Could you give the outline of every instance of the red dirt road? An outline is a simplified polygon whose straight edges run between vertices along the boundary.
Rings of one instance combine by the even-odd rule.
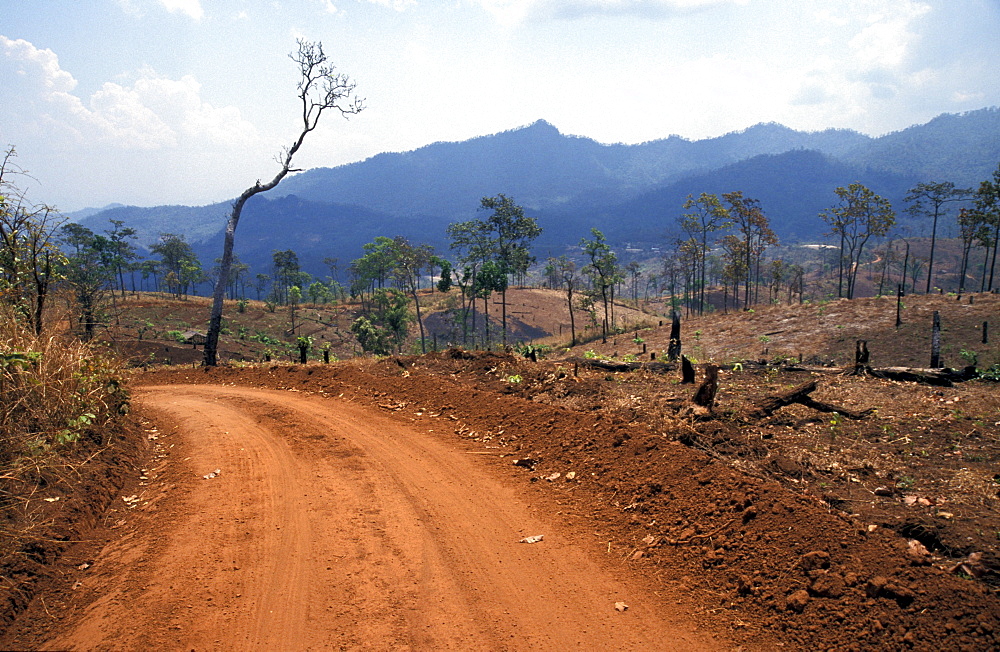
[[[705,650],[729,648],[672,611],[684,610],[602,561],[592,534],[566,530],[545,507],[532,506],[518,489],[489,473],[482,457],[417,426],[412,427],[343,399],[311,397],[292,392],[209,385],[146,386],[137,392],[140,410],[158,428],[160,456],[138,495],[137,526],[102,550],[79,589],[79,603],[44,646],[48,649],[390,649],[533,650],[550,649]],[[519,538],[544,533],[541,544],[519,544]],[[614,610],[618,601],[629,604],[627,612]],[[219,477],[201,477],[219,468]]]

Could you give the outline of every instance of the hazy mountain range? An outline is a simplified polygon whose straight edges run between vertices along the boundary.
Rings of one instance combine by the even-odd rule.
[[[834,188],[858,180],[890,200],[900,213],[907,190],[922,181],[948,181],[971,188],[991,175],[1000,161],[1000,109],[990,108],[958,115],[944,114],[924,124],[875,138],[849,130],[799,132],[777,124],[761,124],[716,138],[693,141],[676,136],[637,145],[601,144],[588,138],[562,135],[555,126],[541,120],[526,127],[460,142],[436,143],[405,153],[385,153],[341,167],[312,169],[290,177],[274,190],[248,202],[237,232],[237,254],[257,272],[268,272],[273,249],[295,249],[307,271],[324,275],[323,257],[339,257],[342,269],[362,254],[361,246],[379,235],[402,235],[447,251],[446,226],[450,223],[476,217],[480,198],[503,193],[514,198],[545,229],[535,248],[538,258],[561,252],[596,227],[605,232],[610,242],[649,248],[667,243],[687,195],[737,190],[760,200],[778,235],[786,242],[817,239],[825,229],[816,214],[835,202]],[[183,233],[208,268],[221,253],[222,230],[230,206],[227,202],[207,206],[111,207],[72,216],[97,232],[107,228],[109,219],[119,219],[138,230],[140,245],[152,243],[160,232]]]

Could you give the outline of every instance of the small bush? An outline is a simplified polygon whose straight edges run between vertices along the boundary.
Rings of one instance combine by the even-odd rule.
[[[174,340],[180,343],[186,343],[186,339],[184,335],[181,331],[173,330],[166,332],[166,338]]]

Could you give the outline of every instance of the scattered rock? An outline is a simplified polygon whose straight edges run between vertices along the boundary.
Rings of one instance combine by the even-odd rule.
[[[800,564],[803,570],[807,572],[819,569],[825,569],[830,567],[830,554],[824,551],[814,551],[808,553],[803,556]]]
[[[557,480],[561,477],[561,473],[557,472],[556,472],[544,477],[544,480],[551,482]]]
[[[543,541],[544,535],[532,535],[534,536],[529,536],[519,540],[519,544],[520,543],[532,544]]]
[[[787,597],[785,601],[786,609],[793,610],[800,613],[804,610],[810,599],[809,593],[805,589],[801,589],[794,592]]]
[[[810,594],[817,597],[835,599],[839,598],[843,595],[846,585],[843,578],[837,574],[826,572],[820,572],[813,580],[809,589]]]
[[[866,594],[871,598],[886,598],[894,600],[902,607],[909,606],[917,595],[910,589],[896,582],[890,580],[883,576],[875,576],[866,584]]]
[[[539,461],[531,458],[525,458],[521,459],[517,459],[513,461],[513,465],[529,469],[533,469],[538,462]]]
[[[622,602],[616,602],[614,606],[615,610],[622,612],[626,611],[629,607],[626,603]]]
[[[930,554],[926,547],[920,542],[914,539],[909,539],[907,542],[907,550],[906,554],[911,563],[915,565],[926,565],[930,564]]]

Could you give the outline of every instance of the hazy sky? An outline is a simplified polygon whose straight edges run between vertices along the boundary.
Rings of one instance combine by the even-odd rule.
[[[234,197],[258,178],[269,178],[278,170],[273,158],[295,135],[297,70],[288,57],[298,37],[322,41],[333,62],[356,81],[368,108],[348,121],[331,113],[308,139],[297,162],[302,167],[333,166],[389,152],[498,132],[546,119],[564,132],[610,142],[637,143],[676,134],[696,140],[772,121],[808,131],[840,126],[876,135],[926,121],[939,114],[1000,105],[1000,0],[0,0],[0,145],[16,145],[19,165],[32,172],[31,199],[70,210],[116,202],[139,204],[204,204]]]

